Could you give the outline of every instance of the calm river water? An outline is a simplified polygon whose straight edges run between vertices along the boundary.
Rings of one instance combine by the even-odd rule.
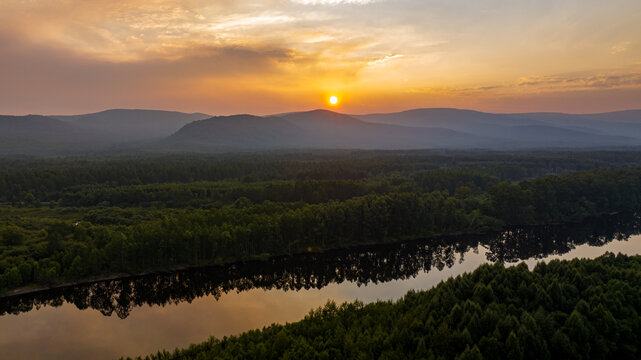
[[[593,258],[608,252],[641,255],[641,221],[637,215],[626,214],[591,220],[581,224],[542,227],[520,228],[491,235],[422,240],[274,259],[266,262],[250,262],[220,267],[94,283],[16,297],[0,298],[0,357],[4,359],[105,359],[148,354],[163,348],[170,349],[204,341],[210,336],[221,337],[272,324],[296,321],[304,317],[309,311],[331,300],[338,302],[358,300],[366,302],[397,299],[411,289],[428,289],[449,277],[472,271],[481,264],[498,261],[513,265],[523,260],[531,267],[539,261],[550,261],[554,259]]]

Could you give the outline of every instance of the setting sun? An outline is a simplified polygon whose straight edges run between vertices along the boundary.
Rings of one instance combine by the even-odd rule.
[[[329,99],[329,103],[332,105],[337,105],[338,103],[338,97],[334,95],[332,95]]]

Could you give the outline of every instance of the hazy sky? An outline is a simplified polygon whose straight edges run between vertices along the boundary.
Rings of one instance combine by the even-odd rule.
[[[337,94],[341,100],[338,111],[358,113],[389,111],[418,107],[457,107],[500,112],[523,111],[591,112],[641,108],[641,1],[633,0],[205,0],[1,0],[0,5],[0,114],[44,113],[63,114],[87,112],[113,108],[153,108],[217,114],[242,113],[264,114],[324,107],[330,94]]]

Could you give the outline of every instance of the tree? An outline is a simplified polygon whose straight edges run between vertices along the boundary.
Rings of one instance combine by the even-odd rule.
[[[465,349],[460,355],[456,357],[456,360],[483,360],[483,356],[478,348],[475,344],[471,349],[469,345],[465,347]]]
[[[506,355],[507,359],[516,360],[523,359],[523,352],[519,342],[519,340],[514,332],[510,332],[506,341],[505,344]]]
[[[22,279],[20,272],[18,268],[14,266],[10,269],[8,271],[5,275],[5,280],[9,288],[16,287],[22,285],[23,282]]]
[[[24,230],[17,226],[12,226],[6,227],[0,231],[0,235],[3,243],[5,245],[13,246],[20,245],[24,242],[26,238]]]

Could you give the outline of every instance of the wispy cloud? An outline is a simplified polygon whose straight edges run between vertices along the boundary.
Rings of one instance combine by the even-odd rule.
[[[566,74],[535,76],[522,77],[515,82],[509,82],[496,84],[467,87],[418,87],[410,89],[406,92],[416,94],[426,94],[454,96],[475,96],[484,95],[491,96],[538,92],[556,92],[589,90],[612,89],[641,88],[641,68],[640,71],[624,72],[613,70],[609,73],[597,74]]]
[[[572,89],[606,88],[629,87],[641,86],[641,72],[631,72],[629,73],[593,74],[571,75],[560,75],[542,76],[522,77],[516,84],[517,87],[534,87],[547,90]]]
[[[306,5],[336,5],[349,4],[364,5],[376,2],[381,0],[292,0],[293,3],[301,4]]]
[[[396,59],[404,57],[404,55],[402,54],[392,54],[394,55],[389,55],[382,58],[376,59],[368,62],[368,65],[373,66],[384,64],[393,60]]]
[[[623,41],[612,46],[610,53],[614,55],[627,51],[632,42],[629,41]]]
[[[296,17],[287,15],[280,13],[267,13],[265,14],[253,15],[247,16],[237,15],[222,19],[218,22],[210,25],[206,28],[213,31],[233,31],[242,29],[262,27],[270,25],[281,25],[298,20]]]

